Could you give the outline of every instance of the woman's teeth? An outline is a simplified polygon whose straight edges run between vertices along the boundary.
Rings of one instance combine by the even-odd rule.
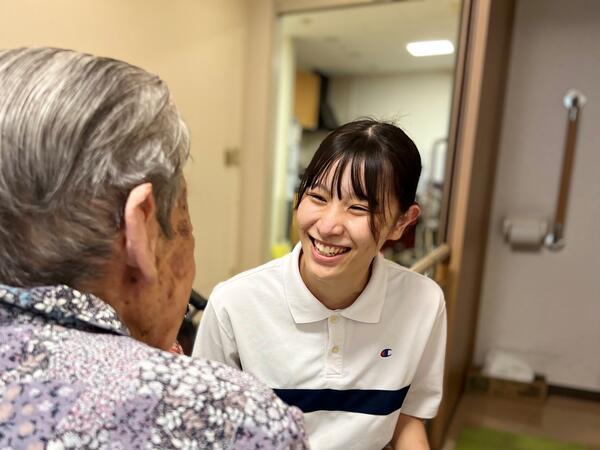
[[[345,252],[349,250],[346,248],[336,247],[332,247],[322,244],[319,242],[315,240],[314,243],[316,249],[317,249],[318,253],[322,255],[331,257]]]

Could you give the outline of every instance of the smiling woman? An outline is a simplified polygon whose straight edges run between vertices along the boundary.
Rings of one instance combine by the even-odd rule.
[[[379,252],[386,241],[399,239],[407,228],[420,215],[415,197],[421,166],[418,149],[403,131],[394,125],[367,119],[349,123],[335,130],[322,142],[301,181],[296,212],[300,241],[290,254],[221,283],[213,292],[199,328],[194,354],[223,362],[252,373],[270,385],[285,402],[300,407],[304,412],[311,445],[319,449],[355,448],[360,449],[381,449],[392,440],[398,449],[425,449],[427,444],[422,420],[435,416],[441,397],[446,327],[445,306],[441,289],[432,281],[383,258]]]
[[[349,306],[358,296],[368,281],[369,267],[385,242],[398,240],[408,225],[414,223],[419,214],[419,208],[414,202],[421,166],[420,156],[415,145],[402,130],[395,126],[370,120],[361,120],[344,125],[328,136],[319,147],[300,183],[297,218],[300,240],[303,251],[300,263],[300,271],[310,291],[329,309],[340,309]],[[332,283],[336,284],[335,289],[330,288]]]

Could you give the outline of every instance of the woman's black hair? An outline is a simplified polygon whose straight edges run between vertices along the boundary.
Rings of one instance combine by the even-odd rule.
[[[380,219],[384,219],[387,214],[389,199],[395,197],[399,205],[400,213],[404,213],[415,201],[416,191],[421,171],[421,160],[417,147],[404,131],[392,124],[371,119],[361,119],[341,126],[333,131],[322,141],[301,179],[296,207],[300,204],[307,190],[324,185],[331,169],[335,166],[328,193],[342,199],[342,177],[349,164],[351,177],[351,186],[355,197],[368,202],[371,217],[370,226],[374,238],[378,241]]]

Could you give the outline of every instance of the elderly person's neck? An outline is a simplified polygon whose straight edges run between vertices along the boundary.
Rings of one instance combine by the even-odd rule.
[[[113,308],[134,339],[145,343],[153,347],[168,350],[175,341],[178,328],[172,327],[166,329],[163,316],[159,314],[149,317],[146,311],[142,311],[151,303],[157,304],[164,303],[166,299],[162,298],[156,285],[146,280],[129,267],[128,267],[124,258],[115,258],[105,269],[103,276],[90,283],[82,283],[78,290],[95,295]]]

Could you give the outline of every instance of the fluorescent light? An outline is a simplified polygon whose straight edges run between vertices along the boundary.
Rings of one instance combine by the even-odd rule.
[[[434,40],[430,41],[421,41],[408,43],[406,46],[407,51],[413,56],[417,57],[441,55],[452,54],[454,51],[454,45],[448,40]]]

